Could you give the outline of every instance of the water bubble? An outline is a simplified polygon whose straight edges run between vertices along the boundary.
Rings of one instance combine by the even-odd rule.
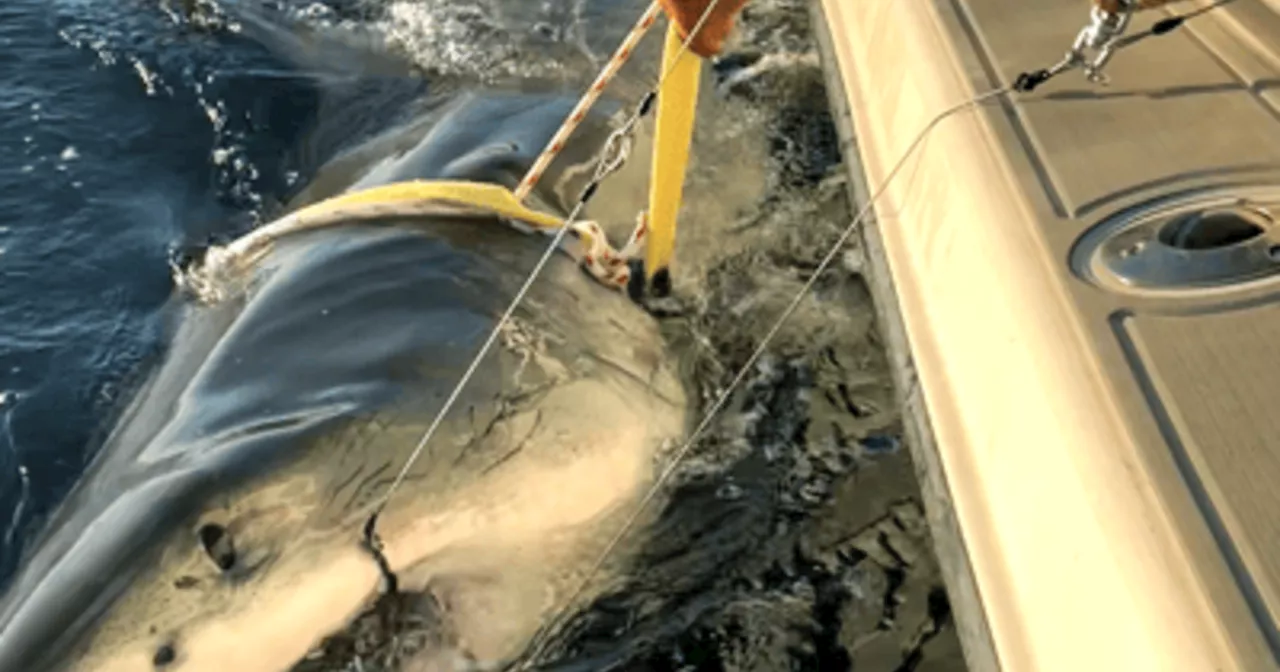
[[[335,16],[334,10],[326,4],[319,2],[314,2],[296,11],[299,18],[313,20],[319,22],[328,20],[332,20]]]
[[[860,441],[861,446],[869,453],[874,454],[887,454],[896,452],[900,446],[900,442],[898,438],[890,435],[872,435]]]
[[[723,501],[736,501],[742,498],[744,493],[741,487],[731,483],[725,483],[716,490],[716,497]]]
[[[146,65],[139,60],[133,60],[134,69],[143,83],[145,90],[146,96],[156,96],[156,84],[159,80],[159,75],[146,67]]]

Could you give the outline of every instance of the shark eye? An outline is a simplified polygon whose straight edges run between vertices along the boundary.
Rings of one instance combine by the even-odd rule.
[[[168,644],[164,644],[158,648],[153,658],[153,666],[156,668],[162,668],[174,662],[176,658],[176,653],[172,645]]]
[[[198,534],[200,542],[207,554],[220,569],[225,572],[231,570],[236,562],[236,552],[230,535],[224,526],[214,523],[209,523],[199,527]]]

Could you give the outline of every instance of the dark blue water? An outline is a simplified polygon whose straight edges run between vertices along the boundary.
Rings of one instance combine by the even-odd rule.
[[[94,439],[129,382],[163,343],[162,306],[173,292],[167,260],[176,247],[245,229],[266,203],[286,195],[295,172],[291,150],[314,116],[317,89],[261,45],[226,29],[199,29],[147,2],[64,2],[57,0],[7,0],[0,9],[0,286],[0,585],[11,576],[24,545],[92,458]]]

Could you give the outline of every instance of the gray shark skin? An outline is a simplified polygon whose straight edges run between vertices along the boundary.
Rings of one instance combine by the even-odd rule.
[[[359,546],[361,527],[548,241],[514,231],[491,219],[442,216],[357,223],[286,237],[255,267],[248,291],[209,307],[174,299],[175,328],[166,354],[124,409],[90,468],[47,526],[0,605],[0,672],[68,670],[286,670],[328,634],[340,629],[377,593],[378,568]],[[429,658],[493,665],[518,655],[651,482],[659,450],[684,430],[685,399],[652,320],[616,293],[595,285],[567,260],[557,258],[549,267],[385,512],[380,527],[388,559],[406,589],[427,591],[440,606],[452,650]],[[413,178],[497,182],[513,186],[573,105],[568,98],[519,94],[466,94],[359,145],[327,164],[293,207],[349,190]],[[599,119],[588,125],[539,193],[542,204],[564,209],[604,136]]]

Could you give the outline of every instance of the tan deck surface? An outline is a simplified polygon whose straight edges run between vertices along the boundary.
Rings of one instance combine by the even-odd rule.
[[[1011,94],[943,121],[889,187],[869,232],[895,287],[893,296],[927,410],[930,439],[916,457],[945,488],[931,511],[959,613],[971,667],[1014,670],[1275,670],[1280,612],[1280,262],[1245,280],[1213,286],[1120,287],[1073,272],[1072,258],[1116,225],[1118,215],[1182,198],[1194,212],[1198,189],[1231,196],[1253,186],[1256,206],[1280,218],[1280,2],[1237,0],[1168,35],[1148,39],[1117,54],[1109,66],[1110,87],[1091,85],[1079,71],[1065,73],[1030,94]],[[1059,60],[1088,16],[1085,0],[818,0],[831,35],[827,64],[844,84],[851,158],[861,160],[867,190],[875,191],[925,124],[946,108]],[[1257,239],[1215,251],[1170,251],[1159,263],[1171,273],[1193,272],[1280,243],[1280,227],[1267,226]],[[1131,35],[1169,14],[1204,6],[1187,1],[1135,17]],[[1155,239],[1142,254],[1163,253]]]

